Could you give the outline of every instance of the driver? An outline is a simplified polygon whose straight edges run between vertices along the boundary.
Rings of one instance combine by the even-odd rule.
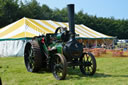
[[[65,42],[69,40],[70,36],[69,31],[68,32],[67,27],[63,27],[61,31],[63,33],[61,38],[63,38],[61,39]]]

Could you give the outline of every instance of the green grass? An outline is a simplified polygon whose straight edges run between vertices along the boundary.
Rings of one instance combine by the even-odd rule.
[[[97,62],[97,70],[95,75],[91,77],[86,77],[82,75],[79,69],[77,69],[73,70],[72,68],[68,68],[68,74],[66,78],[66,80],[63,80],[59,81],[54,78],[52,74],[52,73],[45,72],[39,73],[33,73],[27,72],[25,67],[23,57],[8,57],[6,58],[0,58],[0,77],[1,75],[3,85],[128,85],[128,58],[126,57],[102,57],[96,58]]]

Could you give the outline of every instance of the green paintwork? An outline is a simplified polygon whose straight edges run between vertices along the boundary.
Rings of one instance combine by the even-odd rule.
[[[42,38],[41,36],[41,38],[37,38],[37,40],[40,46],[41,50],[42,50],[47,54],[49,54],[48,49],[46,45],[46,44],[41,42]]]
[[[58,33],[56,37],[58,41],[59,40],[61,39],[61,35],[63,34],[59,33]]]
[[[43,49],[46,54],[49,54],[48,49],[45,44],[46,43],[42,44]]]
[[[61,53],[62,54],[63,53],[62,48],[62,43],[53,43],[48,47],[53,48],[57,50],[57,53]]]
[[[63,54],[62,45],[62,43],[60,43],[56,44],[56,46],[57,52]]]

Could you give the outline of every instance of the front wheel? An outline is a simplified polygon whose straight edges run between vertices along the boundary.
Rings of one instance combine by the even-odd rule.
[[[56,54],[52,57],[52,61],[51,66],[52,64],[51,68],[52,66],[52,72],[54,76],[57,80],[61,80],[65,79],[67,72],[67,62],[65,58],[62,54],[56,53],[58,54]]]
[[[96,60],[94,56],[90,53],[84,53],[82,57],[81,56],[80,61],[82,64],[81,63],[80,68],[81,72],[85,75],[89,75],[89,76],[93,75],[96,71]]]

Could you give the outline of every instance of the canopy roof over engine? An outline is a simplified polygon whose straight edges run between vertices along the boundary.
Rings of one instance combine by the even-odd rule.
[[[1,29],[0,30],[0,40],[15,40],[31,38],[35,36],[38,36],[43,34],[45,35],[47,33],[54,33],[57,27],[67,27],[69,29],[68,23],[66,22],[58,22],[50,20],[41,20],[26,18],[25,17],[13,23],[8,25],[9,26],[6,26]],[[79,33],[79,38],[88,39],[110,39],[114,38],[114,37],[103,34],[93,30],[86,26],[82,24],[78,25],[79,24],[75,24],[75,31],[78,35]]]

